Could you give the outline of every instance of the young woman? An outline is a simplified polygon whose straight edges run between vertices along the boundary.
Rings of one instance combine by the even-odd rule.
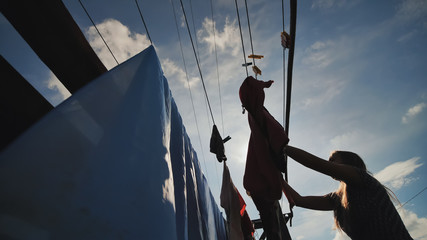
[[[366,166],[361,158],[355,153],[343,151],[336,151],[332,153],[328,162],[303,150],[290,146],[286,146],[283,152],[301,164],[314,170],[330,176],[334,179],[340,181],[340,186],[336,191],[323,196],[301,196],[284,181],[282,186],[285,193],[292,204],[300,207],[317,210],[329,210],[334,211],[335,224],[338,229],[344,231],[347,235],[353,239],[361,239],[365,240],[372,239],[403,240],[412,239],[408,232],[391,200],[387,189],[367,171]]]

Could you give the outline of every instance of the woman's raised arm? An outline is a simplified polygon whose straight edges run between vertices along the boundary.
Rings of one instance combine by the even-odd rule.
[[[301,149],[287,145],[284,150],[285,154],[301,164],[305,166],[314,170],[330,176],[335,179],[354,184],[359,185],[361,181],[357,168],[352,166],[335,162],[327,161],[316,156]]]

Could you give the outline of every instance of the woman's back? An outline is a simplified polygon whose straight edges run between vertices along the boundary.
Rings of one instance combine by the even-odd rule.
[[[397,239],[401,240],[412,239],[403,223],[386,190],[379,182],[365,171],[360,169],[361,185],[357,186],[351,184],[347,184],[346,188],[348,203],[348,208],[345,210],[341,203],[341,199],[335,192],[329,195],[335,206],[334,212],[339,225],[347,235],[353,239]]]

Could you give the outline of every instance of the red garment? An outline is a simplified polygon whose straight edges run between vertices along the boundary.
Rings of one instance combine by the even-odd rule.
[[[227,217],[227,221],[229,234],[229,238],[239,240],[251,239],[249,237],[253,236],[254,231],[253,225],[247,213],[246,208],[246,204],[244,200],[237,189],[234,185],[231,178],[230,173],[225,161],[224,160],[223,177],[220,198],[220,204],[224,209],[226,213]]]
[[[251,131],[247,155],[245,172],[243,184],[246,190],[253,194],[264,197],[268,200],[277,200],[281,198],[282,190],[281,185],[282,177],[281,173],[275,165],[272,158],[272,154],[271,150],[276,154],[281,154],[282,149],[289,141],[288,137],[283,128],[263,106],[265,97],[263,88],[270,87],[273,81],[266,82],[257,80],[250,76],[242,84],[239,91],[239,95],[243,106],[248,112],[248,119]]]
[[[255,231],[254,226],[248,215],[247,211],[244,211],[241,220],[241,225],[243,236],[245,240],[248,239],[253,239],[253,236]]]

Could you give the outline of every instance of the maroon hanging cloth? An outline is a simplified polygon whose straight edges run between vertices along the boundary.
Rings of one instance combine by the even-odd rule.
[[[244,178],[244,188],[252,194],[255,194],[269,200],[277,200],[281,198],[282,191],[281,187],[282,175],[275,163],[277,156],[282,156],[282,149],[289,141],[288,137],[283,128],[263,106],[265,97],[263,89],[272,86],[273,80],[266,82],[258,80],[250,76],[245,79],[240,88],[239,95],[243,106],[248,112],[248,119],[251,132],[248,149],[246,163]]]

